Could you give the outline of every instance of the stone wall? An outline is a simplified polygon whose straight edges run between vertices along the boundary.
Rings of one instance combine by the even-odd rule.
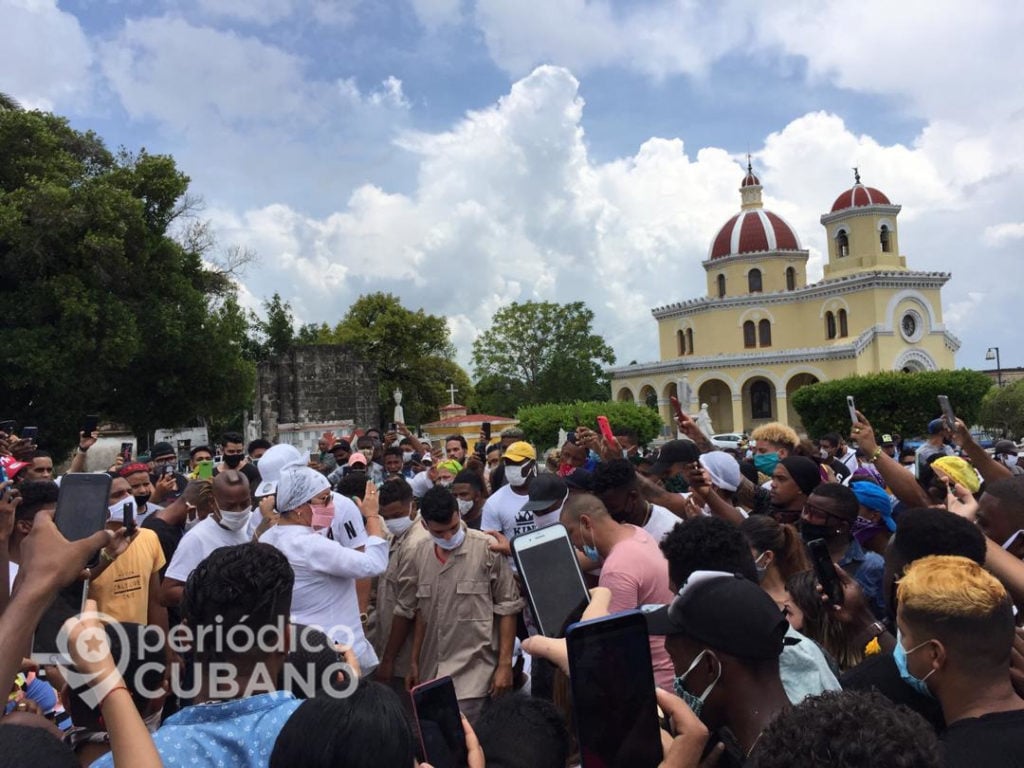
[[[377,376],[375,367],[366,361],[356,359],[347,347],[340,345],[298,346],[283,356],[258,364],[255,411],[259,434],[273,442],[278,440],[278,424],[317,424],[351,419],[357,426],[379,426],[379,412]]]

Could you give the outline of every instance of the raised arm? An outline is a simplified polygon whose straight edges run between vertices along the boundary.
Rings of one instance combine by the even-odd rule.
[[[914,476],[895,460],[882,451],[877,444],[873,428],[864,415],[857,411],[858,423],[852,427],[850,438],[858,443],[859,450],[867,461],[872,462],[885,481],[890,491],[902,502],[909,507],[927,507],[932,503],[927,494],[919,484]]]
[[[954,442],[958,445],[971,461],[974,467],[981,475],[984,480],[989,483],[1012,476],[1012,472],[1009,468],[997,461],[983,448],[974,440],[966,424],[959,417],[956,421],[953,436]]]

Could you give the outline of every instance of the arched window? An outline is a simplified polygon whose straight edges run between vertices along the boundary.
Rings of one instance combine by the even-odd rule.
[[[755,419],[768,419],[772,418],[771,389],[768,383],[762,380],[758,380],[752,384],[750,388],[751,406],[751,416]]]
[[[724,274],[719,274],[717,277],[717,282],[718,298],[724,298],[726,294],[726,278]]]
[[[828,311],[825,316],[826,330],[826,335],[829,340],[836,338],[836,322],[834,314],[830,311]]]
[[[787,267],[786,272],[786,284],[787,290],[795,290],[796,286],[796,275],[794,267]]]
[[[848,236],[845,230],[840,230],[837,235],[837,243],[838,255],[843,258],[849,254],[849,241]]]
[[[762,274],[760,270],[755,268],[750,270],[748,273],[748,291],[752,293],[762,292]]]
[[[693,328],[688,328],[685,333],[686,339],[686,344],[687,354],[692,355],[694,354],[693,333]]]
[[[744,348],[756,348],[756,328],[754,322],[749,320],[743,323],[743,328]]]
[[[683,330],[677,330],[676,337],[677,341],[678,355],[682,356],[686,354],[685,337]]]
[[[883,224],[880,229],[880,243],[882,252],[890,252],[890,232],[888,226]]]
[[[759,346],[762,347],[769,347],[772,345],[771,332],[771,324],[769,320],[764,319],[759,322],[758,326]]]
[[[847,313],[845,309],[840,309],[838,313],[839,337],[848,337],[848,324]]]

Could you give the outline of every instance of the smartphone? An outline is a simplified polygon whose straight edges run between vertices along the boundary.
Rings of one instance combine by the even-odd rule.
[[[320,455],[319,451],[309,451],[309,462],[314,463],[319,463]]]
[[[853,396],[846,396],[846,400],[850,417],[851,419],[851,423],[855,425],[859,423],[859,420],[857,416],[856,408]]]
[[[9,435],[15,432],[16,426],[16,420],[4,420],[0,422],[0,432],[2,432]]]
[[[276,495],[278,482],[267,480],[262,482],[257,488],[254,495],[256,499],[268,496]]]
[[[103,529],[109,516],[108,506],[112,479],[105,473],[71,473],[62,477],[54,519],[57,528],[67,540],[72,541],[86,538]],[[90,568],[96,564],[94,557],[94,562],[90,563]]]
[[[573,546],[564,527],[559,523],[514,537],[511,543],[513,557],[529,601],[532,614],[542,635],[549,637],[563,637],[569,616],[578,614],[580,608],[589,603],[589,596]]]
[[[34,440],[38,435],[38,427],[34,426],[27,426],[22,429],[19,437],[24,440]]]
[[[393,432],[397,432],[398,430],[398,426],[397,422],[391,422],[388,427],[388,431]]]
[[[202,460],[197,463],[197,468],[196,475],[197,479],[201,479],[205,480],[212,479],[213,475],[214,463],[212,460]]]
[[[491,433],[492,427],[491,422],[483,422],[481,427],[484,437],[485,441],[490,441],[492,432]]]
[[[464,768],[467,764],[468,754],[458,702],[452,678],[446,676],[415,686],[411,691],[412,703],[420,738],[423,760],[435,768]]]
[[[126,502],[123,508],[124,520],[124,529],[129,536],[135,532],[136,528],[135,516],[134,512],[135,508],[133,502]]]
[[[816,576],[831,604],[840,607],[844,601],[844,593],[826,544],[825,539],[814,539],[807,544]]]
[[[571,625],[566,635],[570,674],[570,682],[582,768],[655,768],[663,761],[649,637],[645,620],[641,611],[631,610]]]
[[[120,450],[120,454],[125,464],[131,463],[134,447],[132,442],[122,442]]]
[[[950,404],[948,396],[944,395],[938,395],[938,401],[949,430],[954,430],[956,426],[956,417]]]
[[[62,653],[58,643],[58,635],[62,626],[68,619],[78,615],[83,611],[88,594],[88,582],[76,582],[58,591],[53,601],[43,614],[33,634],[30,658],[39,665],[51,665],[62,664],[68,667],[72,663],[71,659]]]
[[[608,420],[605,416],[599,415],[596,419],[602,436],[607,443],[612,444],[616,442]]]
[[[99,415],[89,415],[85,417],[82,429],[83,434],[88,437],[94,434],[97,430],[99,419]]]

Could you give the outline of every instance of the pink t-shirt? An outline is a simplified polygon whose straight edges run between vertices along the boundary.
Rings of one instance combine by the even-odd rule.
[[[669,586],[668,563],[655,540],[643,529],[627,525],[634,532],[632,537],[616,544],[607,558],[603,561],[599,584],[611,591],[610,613],[633,609],[648,604],[666,604],[671,602],[674,596]],[[653,636],[649,638],[656,685],[668,691],[673,692],[674,671],[672,661],[664,646],[664,636]]]

